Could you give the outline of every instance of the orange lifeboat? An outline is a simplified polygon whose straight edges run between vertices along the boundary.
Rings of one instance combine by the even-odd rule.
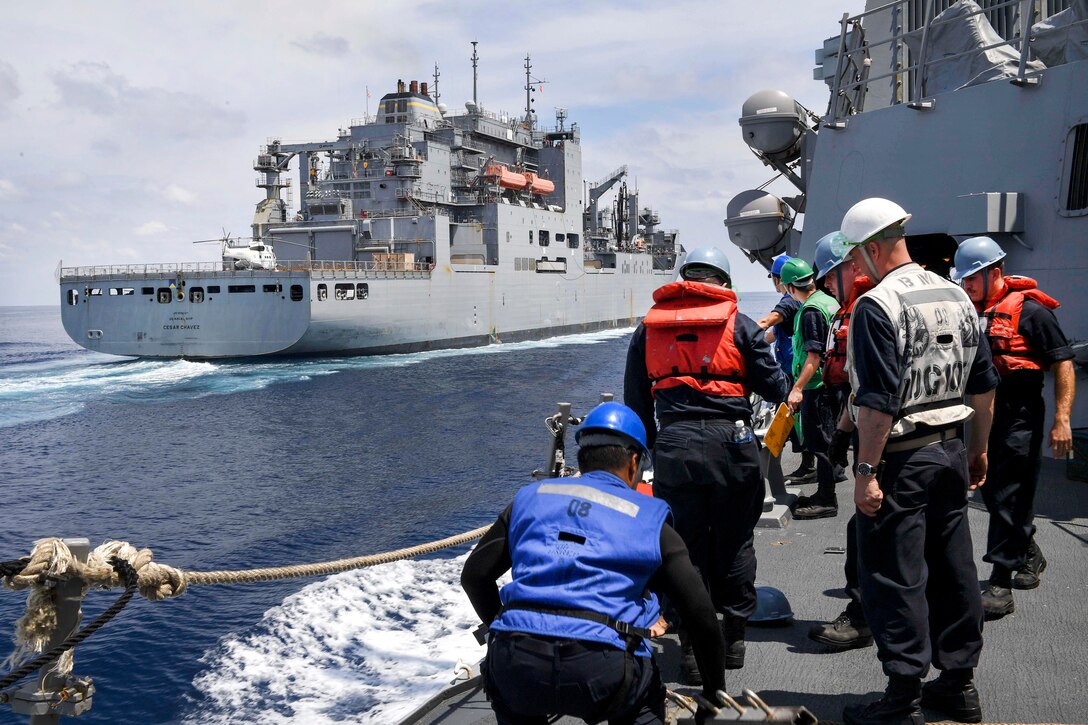
[[[526,172],[524,176],[532,193],[536,194],[545,195],[551,194],[555,190],[555,186],[553,182],[549,180],[540,178],[538,175],[532,172]]]
[[[510,189],[525,190],[530,184],[524,175],[510,171],[507,167],[501,164],[490,164],[485,169],[484,176],[497,180],[501,187]]]

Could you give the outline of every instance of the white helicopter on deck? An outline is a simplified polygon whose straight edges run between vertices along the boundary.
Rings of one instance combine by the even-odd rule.
[[[226,232],[219,240],[203,240],[193,243],[205,243],[212,241],[220,243],[222,251],[222,259],[225,266],[230,266],[237,270],[252,269],[274,269],[276,265],[276,258],[271,246],[261,240],[253,239],[245,241],[233,238]]]

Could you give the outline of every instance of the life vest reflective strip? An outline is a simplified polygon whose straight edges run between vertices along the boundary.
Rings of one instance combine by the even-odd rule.
[[[689,281],[679,281],[663,286],[654,292],[655,303],[643,320],[646,331],[646,366],[654,395],[660,390],[685,385],[706,394],[723,397],[747,397],[748,391],[745,362],[735,343],[734,334],[737,306],[735,293],[721,286]]]
[[[995,366],[1002,377],[1017,370],[1044,370],[1045,361],[1018,330],[1025,299],[1030,299],[1052,310],[1060,306],[1058,301],[1038,289],[1035,279],[1017,276],[1004,276],[1005,293],[998,299],[981,315],[985,332],[989,339]]]
[[[826,385],[838,385],[849,384],[849,377],[846,367],[848,330],[853,307],[860,295],[870,290],[875,286],[867,276],[859,276],[855,280],[852,294],[844,306],[840,308],[831,321],[823,366],[823,380]]]
[[[792,339],[793,349],[793,377],[795,381],[799,378],[807,359],[808,352],[804,350],[803,325],[803,316],[807,309],[814,308],[820,311],[823,315],[829,326],[835,313],[839,308],[838,302],[830,295],[822,291],[818,290],[807,298],[798,310],[794,319],[794,330]],[[805,388],[809,390],[821,387],[823,383],[822,367],[818,367]]]

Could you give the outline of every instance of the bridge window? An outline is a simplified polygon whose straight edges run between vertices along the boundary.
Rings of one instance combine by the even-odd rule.
[[[130,296],[134,295],[134,288],[110,288],[109,293],[110,296]]]
[[[325,301],[327,298],[327,284],[318,284],[318,290],[317,297],[318,301]]]
[[[355,298],[355,286],[352,284],[336,284],[335,287],[334,298],[337,300],[351,300]]]
[[[255,285],[228,285],[228,293],[255,293]]]
[[[290,297],[292,301],[302,301],[304,297],[304,292],[302,286],[297,284],[295,285],[291,285],[290,290]]]
[[[267,284],[263,285],[263,291],[266,293],[278,293],[282,292],[282,285],[278,283],[274,284]]]
[[[198,304],[203,302],[205,298],[205,292],[203,287],[194,287],[190,289],[189,297],[191,302]]]
[[[170,288],[158,288],[157,293],[157,299],[160,304],[170,304],[172,296],[172,292]]]
[[[579,246],[579,234],[569,233],[566,236],[567,246],[572,249],[577,249]]]
[[[360,283],[356,285],[356,295],[358,300],[364,300],[368,298],[369,294],[369,288],[368,283]]]
[[[69,289],[67,292],[67,303],[70,305],[77,305],[79,301],[79,292],[74,289]]]
[[[89,295],[92,296],[102,296],[102,289],[100,288],[91,288],[89,291]]]
[[[217,294],[221,293],[221,287],[217,285],[210,285],[207,289],[207,294]]]
[[[1079,214],[1088,213],[1088,123],[1084,123],[1071,128],[1066,143],[1066,154],[1060,199],[1063,203],[1062,212]]]
[[[141,291],[143,295],[154,295],[155,291],[153,287],[142,287]]]
[[[549,246],[550,242],[550,232],[546,230],[539,230],[539,246],[544,247]]]

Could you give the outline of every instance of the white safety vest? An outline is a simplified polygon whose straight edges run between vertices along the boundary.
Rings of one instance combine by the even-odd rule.
[[[977,314],[967,294],[958,286],[912,263],[889,272],[876,287],[860,297],[858,301],[869,299],[878,304],[895,327],[897,336],[896,362],[900,372],[900,408],[893,418],[890,438],[911,433],[919,423],[943,428],[968,420],[974,412],[964,403],[966,383],[981,339]],[[848,328],[847,361],[852,391],[859,389],[854,350],[856,325]],[[853,420],[857,420],[857,408],[851,395],[850,410]]]

